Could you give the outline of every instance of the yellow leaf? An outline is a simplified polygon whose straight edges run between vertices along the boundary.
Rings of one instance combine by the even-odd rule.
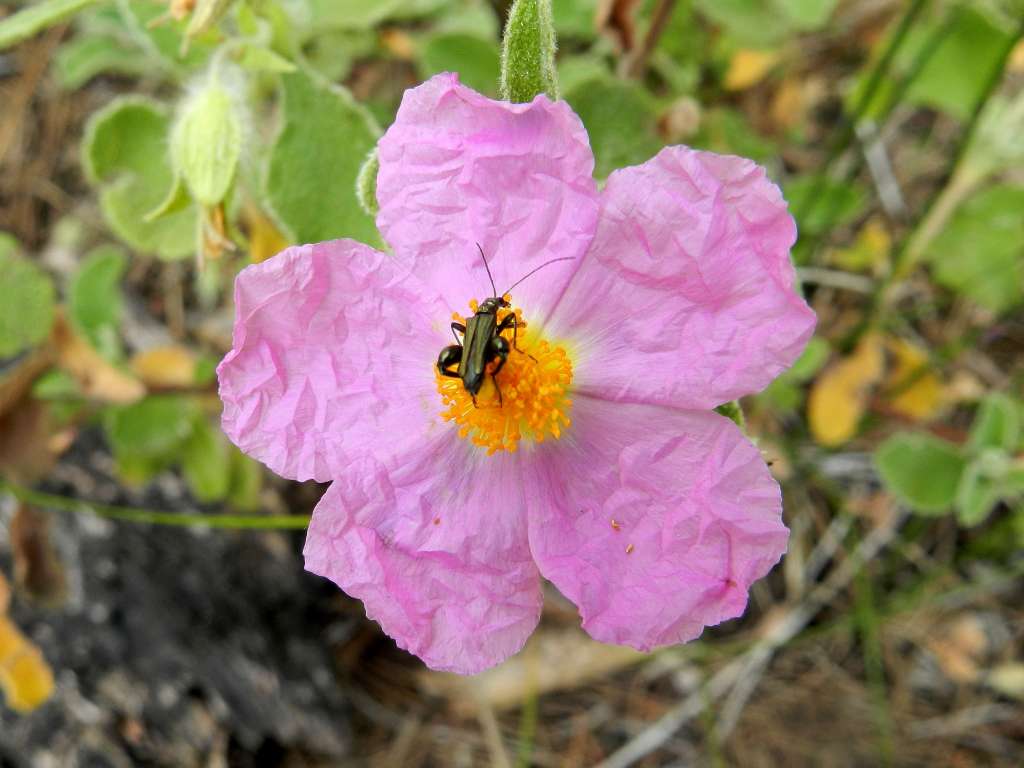
[[[251,263],[259,263],[277,254],[291,244],[266,215],[252,204],[245,208],[244,216],[248,226],[250,257]]]
[[[761,81],[781,58],[778,51],[743,49],[736,52],[731,59],[724,81],[725,90],[737,91],[749,88]]]
[[[5,615],[9,607],[10,597],[10,590],[7,582],[2,572],[0,572],[0,616]]]
[[[830,262],[844,269],[862,272],[878,272],[888,261],[892,244],[891,235],[881,218],[876,216],[869,219],[859,232],[855,242],[847,248],[833,250],[829,256]]]
[[[916,421],[922,421],[930,419],[940,411],[945,402],[944,385],[929,367],[926,353],[922,350],[904,339],[892,338],[887,340],[887,347],[893,356],[894,364],[886,378],[886,390],[891,393],[888,398],[889,406],[899,414]]]
[[[28,640],[6,616],[0,616],[0,685],[8,706],[16,711],[25,713],[33,710],[50,698],[54,688],[54,680],[52,672],[38,648]]]
[[[1012,51],[1007,67],[1010,72],[1019,73],[1024,71],[1024,41],[1017,44]]]
[[[882,339],[876,334],[869,334],[864,337],[850,356],[830,366],[814,383],[808,397],[808,419],[812,434],[817,442],[826,446],[838,446],[852,438],[864,413],[872,389],[882,377],[884,360]]]
[[[176,345],[170,345],[141,352],[133,357],[130,364],[132,370],[148,387],[159,388],[184,388],[195,384],[196,357],[186,348]]]
[[[786,130],[800,124],[805,111],[803,85],[796,77],[787,77],[778,87],[772,99],[771,108],[772,121],[776,125]]]
[[[409,61],[413,60],[416,54],[416,46],[412,36],[405,31],[398,28],[393,27],[383,30],[380,34],[380,42],[385,49],[394,56],[399,59]]]

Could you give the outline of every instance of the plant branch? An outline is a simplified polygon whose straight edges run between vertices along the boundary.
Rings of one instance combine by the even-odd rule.
[[[21,501],[36,506],[70,513],[89,514],[109,519],[140,524],[180,526],[202,526],[221,529],[276,530],[289,529],[306,529],[310,518],[305,515],[230,515],[166,512],[134,507],[124,507],[88,501],[33,490],[0,479],[0,491],[5,491]]]
[[[643,40],[638,47],[622,60],[621,74],[629,78],[638,78],[642,77],[647,67],[647,63],[661,36],[664,32],[670,20],[677,0],[659,0],[653,12],[651,21]]]

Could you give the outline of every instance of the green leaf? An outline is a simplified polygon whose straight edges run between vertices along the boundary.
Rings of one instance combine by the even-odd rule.
[[[161,105],[139,97],[122,97],[113,101],[89,119],[82,145],[82,161],[88,179],[99,187],[101,208],[112,230],[123,240],[134,248],[168,259],[185,257],[193,253],[197,220],[195,206],[152,221],[146,221],[145,216],[163,203],[174,181],[167,156],[169,117]]]
[[[983,13],[962,5],[950,11],[956,16],[948,34],[943,38],[922,69],[910,84],[905,96],[907,102],[939,108],[964,121],[970,116],[983,93],[994,69],[1001,61],[1002,54],[1013,33],[997,26]]]
[[[14,257],[20,253],[20,245],[17,239],[9,233],[0,230],[0,258]]]
[[[531,102],[536,95],[545,93],[552,99],[557,99],[559,95],[555,65],[555,32],[552,17],[550,0],[514,0],[505,27],[502,46],[500,92],[503,99],[513,102]]]
[[[357,176],[365,158],[376,145],[379,129],[365,108],[358,104],[346,90],[323,83],[304,71],[282,76],[284,96],[283,123],[270,153],[266,182],[266,199],[277,219],[295,242],[314,242],[347,236],[368,243],[379,242],[379,236],[372,220],[360,207],[356,194]]]
[[[148,397],[131,405],[110,408],[105,412],[104,427],[112,448],[119,460],[123,457],[157,460],[171,458],[193,431],[195,419],[195,408],[191,402],[182,397],[166,395]]]
[[[498,47],[494,42],[473,35],[462,33],[446,33],[431,36],[422,48],[419,66],[421,76],[425,79],[433,74],[449,71],[457,72],[462,82],[474,89],[488,95],[493,95],[497,92],[500,75],[500,59]]]
[[[966,296],[994,312],[1003,312],[1024,301],[1024,215],[1024,187],[995,186],[973,196],[956,211],[942,233],[933,241],[927,254],[937,281],[943,285]]]
[[[713,410],[734,422],[741,429],[745,428],[746,421],[743,409],[739,400],[733,400],[718,406]]]
[[[691,3],[684,3],[676,6],[664,31],[659,38],[651,59],[651,68],[664,78],[676,95],[681,94],[693,95],[701,82],[702,67],[706,66],[709,32],[706,25],[700,22]]]
[[[192,198],[180,177],[175,177],[173,183],[163,201],[154,209],[146,213],[143,219],[146,223],[158,220],[166,216],[183,211],[189,208],[192,203]]]
[[[194,377],[194,384],[198,387],[203,387],[212,384],[216,381],[216,368],[219,362],[218,358],[206,356],[202,356],[195,362]]]
[[[885,485],[901,500],[919,512],[932,514],[946,512],[954,502],[965,463],[956,447],[945,441],[925,433],[899,433],[890,437],[879,446],[875,453],[875,463]]]
[[[263,482],[263,472],[260,464],[246,456],[231,445],[230,450],[230,477],[228,495],[228,500],[231,506],[242,511],[255,511],[261,503],[259,497]]]
[[[219,36],[213,32],[191,40],[185,45],[185,30],[188,20],[178,21],[167,19],[162,23],[154,24],[167,14],[167,5],[146,0],[117,0],[118,7],[127,26],[138,43],[163,65],[165,70],[180,76],[186,76],[205,65],[215,48]]]
[[[997,448],[1009,452],[1016,451],[1021,435],[1020,411],[1016,400],[1004,394],[995,392],[987,395],[980,406],[971,429],[968,445],[971,451],[977,452],[987,448]]]
[[[650,97],[643,89],[631,83],[609,78],[602,78],[582,82],[564,96],[582,120],[587,130],[595,157],[595,174],[599,177],[607,176],[614,169],[646,161],[663,146],[657,134],[655,109]]]
[[[595,31],[595,18],[598,4],[598,0],[552,0],[551,4],[553,24],[557,35],[561,37],[575,37],[583,39],[590,39],[594,37]]]
[[[127,256],[121,249],[113,246],[99,246],[88,254],[70,284],[68,294],[69,309],[71,320],[96,349],[109,359],[117,359],[120,355],[119,327],[122,309],[120,281],[127,264]]]
[[[11,357],[42,342],[49,334],[54,314],[54,287],[48,275],[32,262],[17,255],[13,248],[0,247],[0,284],[2,291],[0,302],[0,359]]]
[[[5,49],[36,34],[40,31],[63,21],[91,5],[95,4],[98,0],[41,0],[30,5],[0,20],[0,51]]]
[[[136,48],[126,46],[120,41],[108,36],[83,34],[62,44],[56,53],[53,64],[55,77],[58,83],[66,90],[76,90],[97,75],[111,73],[136,76],[146,73],[150,68],[146,56]]]
[[[831,353],[831,348],[827,340],[821,337],[815,336],[810,339],[800,357],[795,361],[790,369],[783,375],[788,376],[799,382],[804,382],[812,378],[827,362]]]
[[[809,211],[797,225],[802,235],[820,234],[833,228],[850,222],[858,217],[864,210],[867,198],[862,188],[852,183],[845,183],[836,179],[810,175],[796,178],[785,184],[785,195],[791,211]],[[816,204],[808,207],[808,202],[811,197],[816,198]]]
[[[76,398],[82,394],[75,378],[65,371],[57,369],[51,369],[40,376],[33,384],[31,392],[33,397],[40,400],[62,400]]]
[[[357,197],[361,208],[371,217],[375,217],[379,209],[376,193],[377,187],[377,179],[380,165],[378,152],[375,146],[368,155],[362,165],[357,176],[356,189]]]
[[[754,47],[769,47],[782,41],[791,29],[791,19],[781,11],[773,0],[695,0],[695,7],[706,17],[721,28],[740,45]]]
[[[700,133],[692,143],[695,147],[727,154],[738,154],[763,163],[778,157],[778,148],[774,142],[756,132],[748,119],[741,113],[735,110],[726,108],[717,108],[708,111],[702,116]]]
[[[1001,496],[1000,480],[987,476],[977,462],[973,462],[966,467],[960,481],[956,501],[956,510],[958,522],[963,526],[970,527],[980,524],[988,517],[1000,500]]]
[[[579,86],[589,81],[607,79],[611,78],[612,74],[606,61],[598,56],[583,54],[585,55],[563,56],[558,61],[558,81],[563,93],[569,93],[573,91]]]
[[[838,4],[838,0],[774,0],[775,4],[789,20],[795,29],[803,31],[808,31],[820,29],[826,25]]]
[[[303,60],[306,66],[312,69],[328,82],[338,82],[345,79],[350,73],[354,64],[359,58],[373,55],[377,50],[377,42],[373,36],[362,33],[343,30],[332,30],[318,34],[303,47]]]
[[[781,411],[795,411],[801,404],[803,397],[803,391],[799,386],[811,379],[827,362],[831,354],[831,347],[825,339],[816,336],[811,338],[800,357],[794,362],[793,366],[778,377],[758,396],[758,400],[764,400],[771,406]]]
[[[276,73],[288,73],[296,71],[297,67],[293,62],[268,48],[255,45],[244,45],[238,62],[241,67],[250,71]]]
[[[226,439],[220,431],[213,428],[205,417],[200,415],[194,420],[192,432],[181,448],[182,469],[185,479],[197,500],[206,503],[222,500],[228,494],[231,475],[230,447]]]
[[[387,20],[412,19],[429,15],[451,4],[451,0],[374,0],[370,3],[366,0],[309,0],[308,4],[311,12],[313,29],[322,29],[368,30]]]

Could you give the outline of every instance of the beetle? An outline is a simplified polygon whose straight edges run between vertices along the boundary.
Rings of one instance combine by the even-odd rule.
[[[518,322],[515,313],[510,313],[499,323],[497,317],[500,309],[510,307],[508,293],[526,279],[544,267],[559,261],[572,260],[572,257],[562,257],[548,261],[534,269],[501,294],[497,293],[491,272],[481,246],[477,243],[494,295],[480,303],[475,313],[463,323],[451,322],[451,329],[457,343],[443,348],[437,358],[437,369],[442,376],[462,379],[464,388],[471,394],[474,403],[488,373],[488,366],[494,364],[490,374],[498,394],[499,408],[502,404],[502,396],[496,377],[504,366],[512,348],[524,355],[517,345]],[[510,329],[514,332],[512,344],[501,334]]]

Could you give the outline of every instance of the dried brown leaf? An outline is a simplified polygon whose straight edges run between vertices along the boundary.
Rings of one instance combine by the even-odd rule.
[[[85,340],[79,336],[63,316],[58,314],[53,333],[53,341],[57,351],[58,366],[75,378],[84,397],[106,403],[125,404],[137,401],[145,395],[146,390],[142,383],[109,363]]]

